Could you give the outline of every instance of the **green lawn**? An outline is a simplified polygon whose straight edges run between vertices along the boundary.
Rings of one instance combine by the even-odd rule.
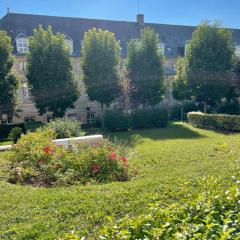
[[[12,143],[12,141],[8,140],[1,140],[0,138],[0,146],[7,145],[11,145]]]
[[[132,154],[131,167],[138,169],[139,175],[134,179],[125,183],[114,183],[102,185],[82,186],[75,186],[64,188],[54,188],[50,189],[11,185],[5,181],[7,164],[4,152],[0,156],[0,239],[57,239],[72,230],[81,235],[87,235],[89,239],[93,239],[97,230],[104,222],[107,215],[113,215],[118,218],[125,216],[126,214],[137,215],[147,211],[149,203],[158,200],[164,205],[176,202],[181,202],[182,198],[179,190],[183,182],[190,182],[186,186],[186,190],[194,194],[202,191],[205,187],[194,183],[199,177],[213,175],[222,179],[222,189],[225,189],[232,175],[239,176],[240,166],[240,135],[223,134],[210,131],[197,129],[181,123],[175,123],[164,129],[155,129],[136,131],[126,133],[104,134],[109,138],[127,143],[131,149]]]

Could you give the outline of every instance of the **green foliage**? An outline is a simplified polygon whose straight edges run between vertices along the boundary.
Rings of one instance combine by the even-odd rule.
[[[11,183],[30,184],[37,186],[57,186],[75,184],[79,183],[84,184],[94,182],[124,181],[128,180],[128,160],[125,155],[124,149],[118,146],[113,145],[106,141],[93,146],[87,144],[83,144],[68,150],[58,146],[52,141],[55,137],[55,134],[53,130],[45,130],[39,129],[34,133],[30,132],[26,135],[22,136],[10,152],[8,157],[10,162],[9,180]]]
[[[220,28],[217,24],[211,25],[207,22],[203,22],[194,32],[192,38],[188,45],[186,56],[186,72],[188,84],[191,91],[191,95],[195,97],[197,101],[202,101],[206,103],[218,102],[222,98],[224,98],[232,84],[232,74],[231,72],[233,63],[234,49],[231,32],[228,29]]]
[[[222,130],[227,131],[240,131],[240,116],[236,115],[218,114],[204,114],[200,112],[189,112],[187,115],[190,123],[197,127],[205,128]]]
[[[160,204],[153,204],[147,213],[138,217],[132,218],[128,216],[120,220],[114,222],[112,218],[109,218],[109,222],[102,231],[101,239],[128,239],[126,240],[141,239],[194,239],[198,240],[207,239],[240,239],[240,218],[239,214],[240,208],[240,194],[237,182],[228,192],[219,191],[219,186],[210,179],[210,180],[204,182],[209,188],[195,199],[188,200],[184,203],[171,205],[165,208]]]
[[[126,131],[131,128],[131,115],[128,113],[124,113],[123,111],[116,109],[118,110],[109,110],[105,112],[104,120],[105,122],[105,128],[110,131]]]
[[[86,86],[88,95],[91,100],[95,100],[103,104],[109,104],[119,96],[120,91],[119,78],[117,70],[117,66],[120,60],[120,47],[119,43],[116,39],[114,33],[105,30],[93,28],[84,34],[84,39],[82,45],[82,49],[81,53],[82,55],[81,64],[83,72],[83,80]]]
[[[190,97],[190,93],[186,77],[186,67],[185,60],[184,58],[180,58],[177,60],[176,67],[177,72],[174,78],[173,85],[173,97],[178,100],[181,101],[188,99]]]
[[[19,127],[15,127],[13,128],[12,128],[10,133],[8,137],[10,139],[14,142],[12,143],[17,143],[18,139],[20,138],[23,133],[23,129]]]
[[[131,94],[131,99],[134,105],[140,105],[149,106],[155,105],[160,102],[162,97],[164,93],[164,84],[163,86],[164,79],[163,62],[159,47],[159,38],[157,33],[153,30],[149,28],[146,28],[142,30],[140,39],[133,39],[129,42],[128,46],[127,61],[127,69],[129,73],[129,77],[133,86],[133,90]]]
[[[18,127],[16,128],[21,128],[24,133],[25,131],[24,124],[11,124],[7,125],[3,124],[5,125],[0,125],[0,138],[7,138],[9,135],[12,129]]]
[[[167,126],[168,122],[168,112],[165,108],[153,107],[155,108],[142,109],[138,109],[134,110],[130,113],[126,113],[120,110],[110,110],[106,111],[105,118],[105,128],[110,131],[126,131],[129,129],[155,128],[163,128]]]
[[[55,119],[57,120],[52,121],[45,126],[47,127],[45,128],[54,130],[56,134],[56,138],[58,139],[75,137],[79,137],[83,135],[84,135],[84,133],[81,129],[81,128],[80,124],[76,121],[59,119]]]
[[[64,42],[64,35],[60,34],[54,35],[50,26],[45,30],[40,26],[39,28],[34,30],[34,34],[29,40],[29,52],[27,60],[28,61],[27,78],[32,88],[31,92],[34,98],[37,108],[41,114],[49,111],[53,112],[53,117],[62,117],[68,107],[73,107],[73,103],[77,100],[79,94],[77,84],[75,81],[73,76],[69,50],[67,46]]]
[[[25,122],[24,124],[24,128],[25,132],[29,132],[29,131],[33,132],[37,130],[36,129],[43,127],[45,124],[43,122],[37,121],[33,121],[35,122]]]
[[[0,90],[1,88],[0,95],[0,121],[2,117],[2,114],[7,114],[9,119],[11,119],[13,115],[16,103],[17,97],[18,82],[16,77],[11,73],[11,69],[13,65],[13,58],[11,53],[12,53],[13,48],[11,44],[11,39],[7,34],[5,31],[0,30]]]
[[[133,129],[150,128],[163,128],[167,126],[168,122],[168,113],[167,109],[163,108],[156,107],[152,108],[146,109],[141,109],[133,110],[132,115],[132,127]]]

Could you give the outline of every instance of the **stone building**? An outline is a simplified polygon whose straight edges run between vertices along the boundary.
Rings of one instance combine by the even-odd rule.
[[[19,100],[13,122],[17,123],[27,121],[40,121],[47,122],[51,117],[51,113],[40,116],[30,96],[30,92],[25,75],[26,71],[26,54],[28,51],[28,39],[32,34],[34,29],[41,25],[46,28],[50,25],[55,33],[61,33],[65,35],[65,41],[69,46],[73,68],[75,78],[79,80],[81,94],[73,109],[69,109],[66,113],[67,118],[75,119],[84,123],[91,123],[99,113],[100,109],[99,103],[90,101],[85,90],[84,85],[81,81],[80,56],[81,43],[85,32],[94,27],[108,30],[115,33],[116,37],[120,42],[122,50],[122,57],[126,57],[127,45],[130,39],[139,37],[142,28],[146,27],[150,27],[158,33],[161,42],[159,46],[164,57],[165,81],[169,89],[171,89],[171,83],[175,73],[174,66],[175,60],[179,57],[185,55],[187,45],[196,27],[175,25],[147,23],[144,22],[144,15],[138,13],[136,22],[118,21],[89,19],[66,17],[45,16],[37,15],[10,13],[8,12],[0,21],[0,29],[5,30],[11,38],[14,48],[15,62],[12,70],[19,76]],[[240,29],[232,29],[233,37],[236,49],[236,53],[240,56]],[[168,95],[171,99],[171,91]]]

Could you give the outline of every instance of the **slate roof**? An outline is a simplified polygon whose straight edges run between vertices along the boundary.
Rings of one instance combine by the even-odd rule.
[[[118,21],[104,20],[90,19],[66,17],[47,16],[26,14],[8,13],[0,20],[0,29],[6,30],[12,38],[15,47],[15,37],[22,33],[27,36],[32,35],[33,29],[37,28],[41,24],[45,28],[51,25],[54,31],[62,33],[66,35],[73,40],[73,56],[80,56],[80,46],[85,32],[94,27],[99,28],[106,29],[115,33],[116,37],[120,42],[122,49],[122,54],[126,55],[127,44],[130,39],[138,37],[143,26],[140,25],[136,22]],[[184,54],[184,50],[185,42],[191,39],[192,33],[196,28],[196,27],[191,26],[171,25],[165,24],[144,23],[144,27],[152,27],[159,35],[160,39],[165,45],[165,56],[170,58],[180,56]],[[232,29],[234,42],[240,45],[240,29]]]

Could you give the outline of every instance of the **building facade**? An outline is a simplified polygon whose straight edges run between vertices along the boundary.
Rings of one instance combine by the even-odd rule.
[[[68,109],[66,113],[66,118],[74,119],[84,123],[91,123],[100,112],[100,104],[96,102],[91,102],[86,93],[84,85],[81,80],[80,55],[81,44],[85,32],[94,27],[108,30],[115,33],[116,38],[119,40],[122,50],[121,54],[123,58],[126,56],[127,48],[127,43],[133,38],[139,38],[142,27],[150,27],[156,31],[159,35],[160,43],[159,47],[164,57],[164,61],[165,81],[169,90],[166,97],[171,99],[171,85],[175,72],[174,65],[177,58],[185,55],[188,44],[196,27],[175,25],[147,23],[144,22],[144,15],[138,13],[136,22],[117,21],[62,17],[36,15],[11,13],[8,12],[0,21],[0,29],[5,30],[11,38],[14,48],[15,62],[12,70],[19,76],[19,94],[18,105],[13,120],[14,123],[30,121],[41,121],[46,122],[51,119],[51,113],[47,113],[41,116],[39,115],[34,103],[31,98],[31,89],[29,89],[26,77],[26,55],[28,52],[28,38],[32,35],[33,31],[41,25],[45,28],[51,25],[53,32],[64,34],[66,43],[69,47],[73,69],[75,79],[79,81],[80,96],[73,109]],[[240,56],[240,29],[231,29],[236,50],[236,54]]]

